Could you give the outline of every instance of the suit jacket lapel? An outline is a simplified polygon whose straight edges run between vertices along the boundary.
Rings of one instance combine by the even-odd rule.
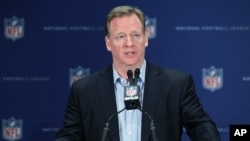
[[[143,100],[143,109],[144,111],[149,113],[154,120],[155,114],[155,112],[157,108],[157,102],[159,98],[161,82],[160,71],[155,67],[147,63],[146,70],[145,86]],[[148,115],[143,114],[142,119],[142,128],[141,139],[144,141],[149,140],[150,130],[150,122],[151,122],[147,116]]]
[[[99,107],[103,109],[104,119],[105,117],[105,122],[109,119],[111,115],[117,112],[115,94],[114,87],[113,74],[112,65],[100,73],[100,77],[98,80],[98,82],[99,94],[102,107]],[[119,140],[119,136],[118,119],[116,115],[115,117],[113,117],[109,123],[109,132],[111,140]],[[103,125],[103,129],[104,127],[106,125]]]

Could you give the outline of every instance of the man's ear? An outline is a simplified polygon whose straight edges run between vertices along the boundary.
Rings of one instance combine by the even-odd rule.
[[[148,47],[148,36],[147,31],[144,38],[145,38],[145,44],[144,42],[145,46],[144,44],[145,48]]]
[[[110,50],[111,52],[110,41],[108,36],[105,36],[105,40],[106,48],[109,52]]]

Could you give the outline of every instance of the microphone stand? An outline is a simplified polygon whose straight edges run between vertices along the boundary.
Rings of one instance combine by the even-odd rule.
[[[120,113],[126,109],[127,108],[123,108],[123,109],[111,115],[107,121],[104,128],[102,137],[101,141],[105,141],[106,139],[107,134],[109,130],[109,123],[113,117],[118,115]]]
[[[150,127],[153,141],[158,141],[156,134],[156,130],[155,132],[156,127],[155,127],[153,118],[151,117],[149,113],[145,111],[140,108],[138,108],[142,113],[146,114],[149,119],[151,120]]]
[[[107,134],[109,130],[109,123],[114,116],[116,116],[120,113],[126,109],[129,110],[133,109],[137,109],[143,113],[147,115],[151,122],[150,124],[150,128],[152,136],[153,141],[158,141],[157,136],[156,138],[156,133],[155,129],[156,129],[155,127],[153,118],[151,117],[149,113],[143,110],[142,109],[139,101],[137,100],[127,100],[129,101],[125,101],[125,108],[117,112],[110,116],[106,123],[104,128],[102,137],[101,141],[105,141],[106,139]],[[134,75],[135,75],[135,79],[133,79],[133,72],[130,70],[127,71],[128,78],[129,80],[130,86],[135,86],[140,87],[137,84],[138,78],[139,80],[140,69],[136,69]],[[138,88],[139,90],[139,94],[140,92],[140,88]]]
[[[151,117],[149,113],[143,110],[142,109],[139,103],[137,106],[137,110],[138,108],[142,113],[146,114],[149,119],[151,120],[150,127],[153,141],[158,141],[156,134],[156,130],[155,132],[156,127],[155,127],[153,118]],[[137,85],[137,82],[139,78],[140,73],[140,69],[137,68],[134,73],[135,78],[133,84],[133,85]]]
[[[139,107],[137,109],[146,115],[147,115],[147,116],[150,120],[151,121],[150,126],[150,128],[152,136],[153,141],[158,141],[156,134],[156,130],[155,132],[156,127],[155,127],[153,118],[151,117],[149,113],[143,110]],[[107,133],[108,135],[109,127],[109,123],[113,118],[113,117],[118,115],[120,113],[126,109],[126,107],[121,110],[117,112],[110,116],[106,123],[104,128],[102,137],[101,141],[105,141],[106,139]]]

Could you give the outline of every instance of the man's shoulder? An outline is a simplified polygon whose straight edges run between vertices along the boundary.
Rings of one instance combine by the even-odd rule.
[[[192,80],[193,79],[191,75],[191,74],[188,73],[180,69],[173,68],[163,67],[156,67],[156,70],[157,68],[159,72],[159,76],[158,77],[165,81],[168,81],[165,83],[180,85],[184,83],[186,81]]]
[[[175,76],[185,76],[190,75],[190,74],[180,69],[173,68],[169,67],[159,66],[151,65],[150,63],[150,66],[151,70],[157,72],[162,75]]]
[[[95,81],[106,75],[108,75],[112,74],[112,68],[111,66],[107,66],[107,67],[101,69],[95,72],[93,72],[93,73],[78,80],[77,79],[77,83],[83,83]]]

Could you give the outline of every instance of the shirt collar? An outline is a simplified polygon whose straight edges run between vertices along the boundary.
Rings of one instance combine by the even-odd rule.
[[[145,78],[146,66],[146,60],[144,59],[143,63],[140,69],[140,73],[139,77],[142,82],[144,83],[145,82]],[[116,83],[117,79],[121,78],[120,77],[115,68],[113,64],[112,66],[113,67],[113,71],[114,85]]]

